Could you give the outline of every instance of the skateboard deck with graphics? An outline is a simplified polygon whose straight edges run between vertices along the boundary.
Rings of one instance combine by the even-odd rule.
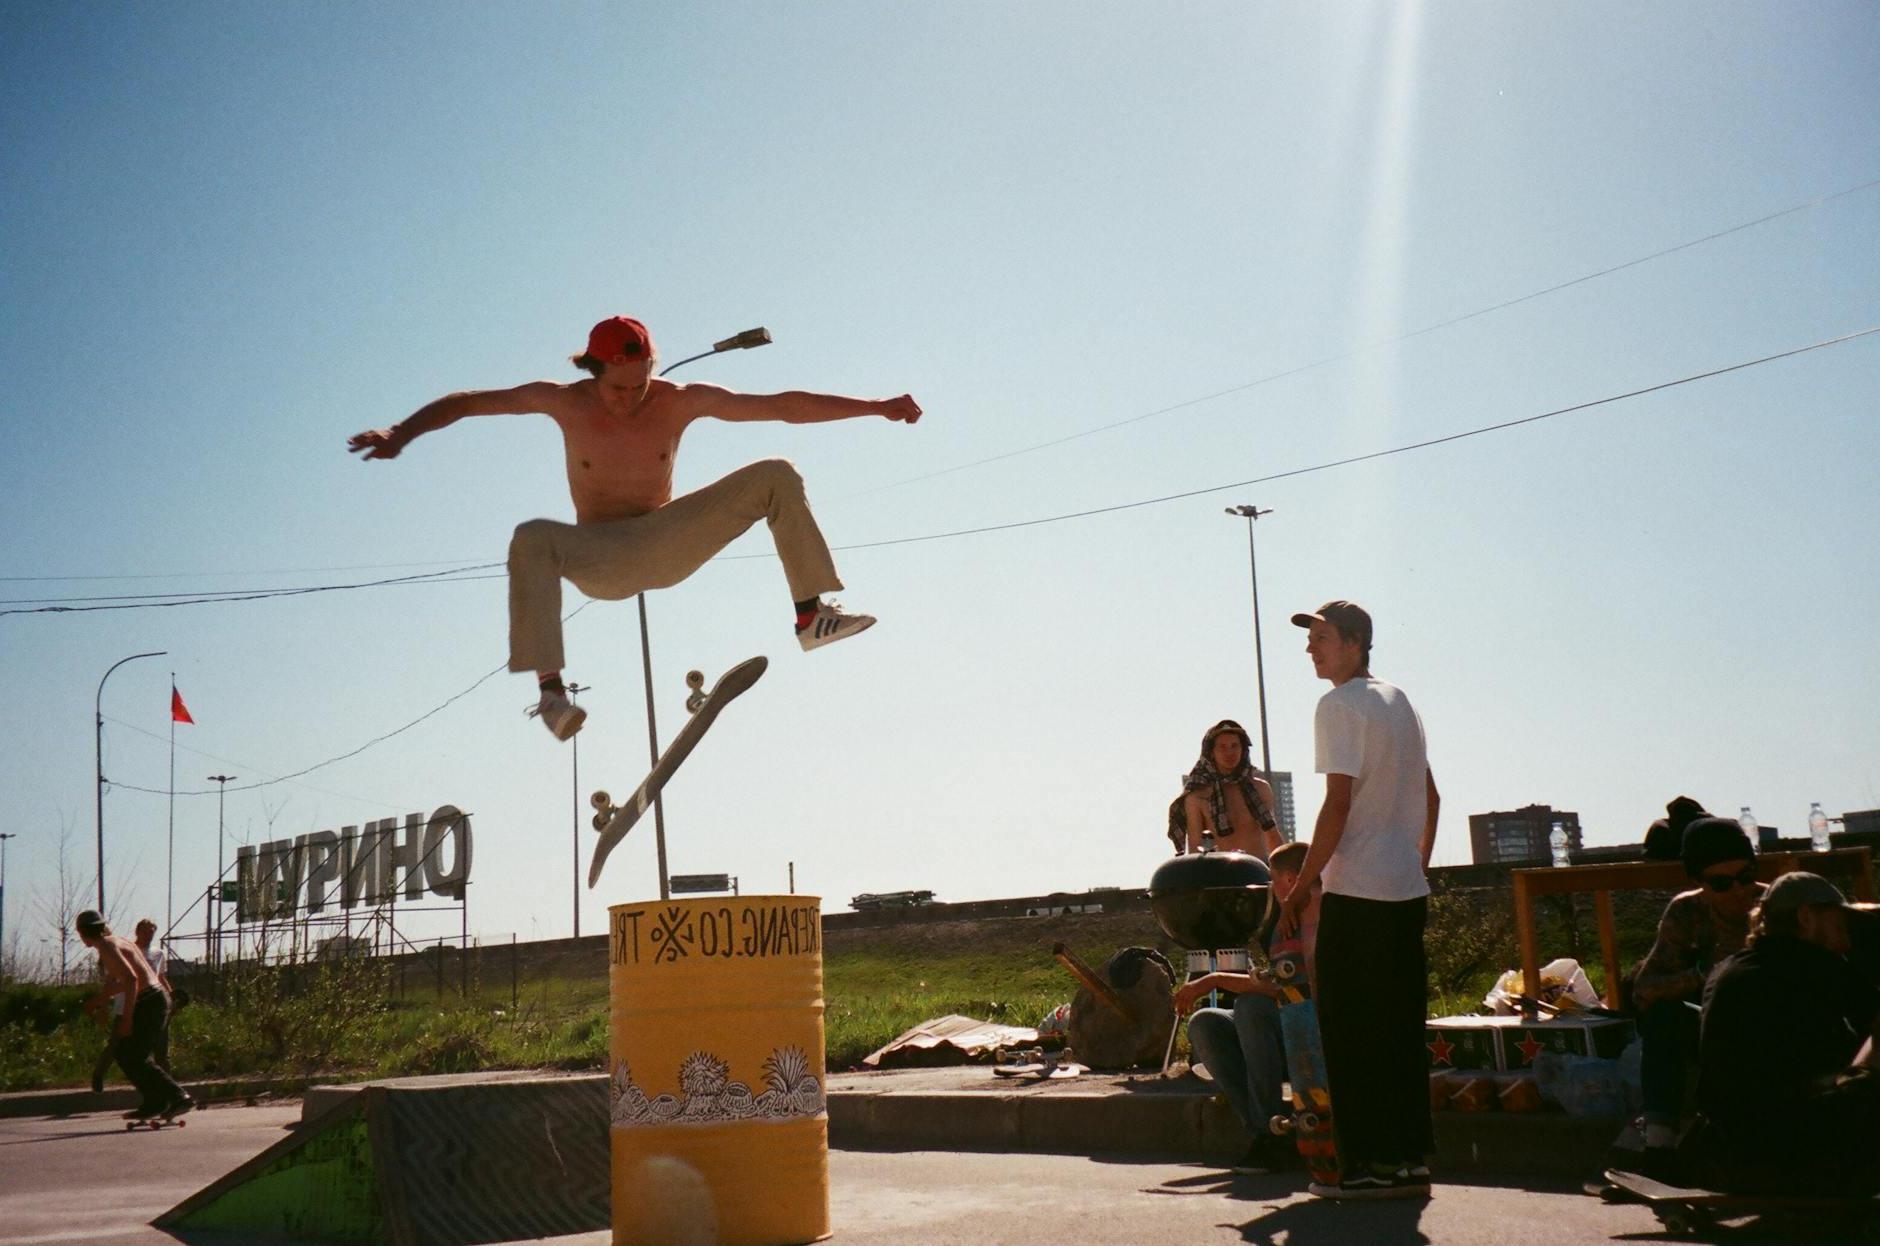
[[[704,679],[695,671],[688,675],[688,685],[694,690],[686,705],[692,716],[663,752],[647,777],[625,803],[616,807],[606,791],[596,791],[590,800],[596,811],[592,824],[600,832],[588,873],[588,886],[594,887],[609,854],[635,825],[709,729],[724,706],[750,688],[764,674],[769,660],[761,655],[739,663],[721,676],[708,692],[700,694]]]
[[[1269,1124],[1275,1134],[1290,1134],[1313,1181],[1332,1186],[1340,1180],[1341,1168],[1332,1126],[1332,1110],[1316,1008],[1306,970],[1303,941],[1296,937],[1275,941],[1269,950],[1270,976],[1279,988],[1279,1012],[1294,1113],[1291,1117],[1275,1116]]]
[[[1840,1220],[1869,1241],[1880,1240],[1880,1199],[1869,1196],[1829,1197],[1824,1196],[1734,1193],[1668,1185],[1640,1174],[1614,1169],[1604,1172],[1611,1193],[1600,1193],[1608,1202],[1633,1201],[1646,1204],[1670,1234],[1689,1236],[1712,1233],[1721,1221],[1773,1215],[1800,1215],[1825,1221]]]

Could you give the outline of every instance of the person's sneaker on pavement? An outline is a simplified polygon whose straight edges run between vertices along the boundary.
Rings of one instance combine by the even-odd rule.
[[[539,717],[557,740],[566,741],[581,729],[587,715],[586,710],[573,703],[565,691],[543,687],[539,703],[525,711],[530,717]]]
[[[858,633],[872,626],[878,620],[872,615],[846,612],[837,602],[825,600],[819,603],[813,613],[800,616],[796,629],[796,634],[802,649],[808,651]]]
[[[1419,1184],[1402,1166],[1365,1164],[1345,1173],[1336,1185],[1327,1185],[1314,1181],[1308,1187],[1308,1192],[1317,1197],[1335,1200],[1360,1200],[1427,1197],[1430,1191],[1427,1179]]]
[[[174,1101],[159,1114],[163,1120],[170,1121],[192,1110],[197,1106],[195,1100],[190,1096],[185,1094],[180,1098]]]
[[[160,1106],[146,1103],[124,1114],[124,1119],[134,1121],[143,1121],[150,1120],[159,1115],[162,1110]]]

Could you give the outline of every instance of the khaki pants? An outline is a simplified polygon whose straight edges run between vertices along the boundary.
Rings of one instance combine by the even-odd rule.
[[[842,589],[828,547],[808,506],[801,477],[788,461],[775,459],[756,462],[643,516],[579,526],[538,518],[517,526],[508,556],[511,672],[556,672],[565,665],[561,621],[561,581],[564,577],[589,597],[613,601],[682,582],[760,518],[768,521],[793,602]]]

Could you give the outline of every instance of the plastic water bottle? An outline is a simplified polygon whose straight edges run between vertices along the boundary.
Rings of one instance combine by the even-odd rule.
[[[1563,827],[1556,825],[1549,836],[1553,867],[1563,868],[1570,865],[1569,836]]]
[[[1746,805],[1741,807],[1738,821],[1745,834],[1750,840],[1753,845],[1758,843],[1760,832],[1759,824],[1750,807]]]
[[[1808,820],[1812,850],[1816,852],[1826,852],[1830,850],[1829,827],[1829,819],[1823,810],[1819,801],[1812,802]]]

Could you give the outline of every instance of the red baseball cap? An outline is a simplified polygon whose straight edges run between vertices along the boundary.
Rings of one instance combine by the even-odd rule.
[[[645,326],[637,320],[622,315],[599,321],[590,332],[585,354],[602,363],[622,364],[637,359],[649,357],[653,349],[651,337]]]

